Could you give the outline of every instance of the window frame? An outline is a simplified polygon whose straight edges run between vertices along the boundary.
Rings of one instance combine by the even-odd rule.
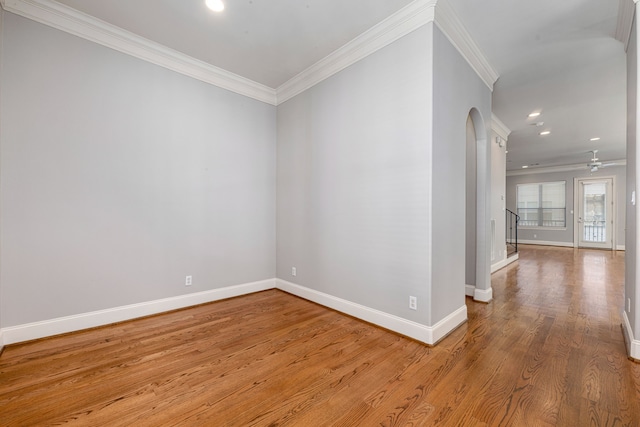
[[[523,229],[565,230],[567,229],[567,180],[561,180],[559,181],[536,182],[516,184],[516,213],[521,217],[519,227]],[[544,194],[544,186],[558,185],[562,183],[563,189],[563,207],[545,207]],[[526,186],[530,187],[537,186],[537,191],[538,199],[536,203],[537,207],[530,208],[520,207],[520,188]],[[545,225],[545,221],[554,222],[559,222],[559,220],[553,219],[553,210],[563,210],[563,221],[562,225]],[[520,209],[536,210],[532,213],[535,218],[527,219],[527,213],[522,213]],[[527,221],[536,221],[537,225],[528,225],[522,224]],[[550,210],[552,219],[545,220],[545,212],[547,218]],[[527,203],[525,200],[523,203]]]

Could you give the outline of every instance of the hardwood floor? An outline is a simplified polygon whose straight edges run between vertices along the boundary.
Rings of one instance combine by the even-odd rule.
[[[469,321],[432,348],[279,291],[272,290],[143,319],[6,348],[0,359],[0,426],[61,425],[108,426],[436,426],[640,426],[640,365],[626,359],[620,317],[623,304],[624,252],[522,246],[519,261],[493,274],[494,301],[486,305],[467,299]]]

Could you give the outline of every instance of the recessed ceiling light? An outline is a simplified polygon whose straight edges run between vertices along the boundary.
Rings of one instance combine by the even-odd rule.
[[[529,167],[528,165],[521,166],[523,167],[521,168],[525,169]]]
[[[223,11],[225,7],[224,4],[222,0],[205,0],[205,3],[208,8],[215,12],[219,12]]]
[[[533,112],[528,115],[529,118],[532,118],[540,116],[541,112]]]
[[[598,141],[602,138],[598,137],[593,137],[595,138],[591,138],[590,141]]]
[[[539,135],[544,136],[548,135],[552,132],[550,131],[546,130],[548,131],[543,131],[539,133]]]

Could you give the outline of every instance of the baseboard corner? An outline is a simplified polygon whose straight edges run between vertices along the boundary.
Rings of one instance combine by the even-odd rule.
[[[474,294],[473,296],[475,301],[487,303],[491,301],[493,297],[492,294],[492,288],[486,289],[487,290],[475,288]]]
[[[276,287],[283,291],[370,323],[429,345],[434,345],[467,320],[467,308],[465,304],[431,327],[369,307],[281,279],[276,279]]]
[[[635,339],[626,311],[623,311],[622,314],[623,321],[622,325],[622,331],[626,346],[627,356],[632,360],[636,362],[640,362],[640,340]]]

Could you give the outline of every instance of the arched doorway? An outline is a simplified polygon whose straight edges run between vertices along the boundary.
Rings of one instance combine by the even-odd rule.
[[[465,274],[466,294],[478,301],[487,302],[492,299],[492,292],[490,280],[490,237],[489,214],[490,187],[489,183],[490,163],[490,156],[488,152],[488,136],[484,121],[479,111],[473,107],[469,113],[466,123],[466,184],[465,196],[466,200],[465,227]]]

